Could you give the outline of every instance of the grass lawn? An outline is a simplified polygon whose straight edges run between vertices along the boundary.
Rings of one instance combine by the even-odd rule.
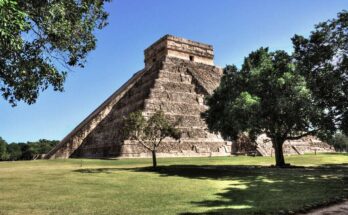
[[[303,168],[277,169],[267,167],[274,162],[274,158],[262,157],[244,157],[182,158],[158,158],[159,169],[155,172],[148,168],[151,164],[151,159],[92,160],[85,159],[22,161],[24,162],[0,162],[0,214],[159,214],[216,213],[225,212],[229,214],[275,213],[283,209],[299,209],[305,205],[323,201],[336,196],[348,196],[348,154],[321,154],[286,157],[286,161],[294,165],[307,166]]]

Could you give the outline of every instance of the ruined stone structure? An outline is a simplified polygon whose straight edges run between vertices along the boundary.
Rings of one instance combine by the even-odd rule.
[[[241,155],[241,154],[265,156],[274,156],[274,148],[273,150],[271,139],[264,134],[258,136],[256,140],[257,141],[253,141],[244,133],[238,136],[240,137],[235,141],[233,142],[232,149],[233,154]],[[283,153],[286,155],[301,155],[307,153],[333,152],[335,151],[333,147],[313,136],[308,136],[297,140],[285,141],[283,148]]]
[[[232,146],[231,142],[226,141],[218,135],[209,132],[205,123],[201,117],[201,113],[207,109],[204,103],[204,96],[211,94],[219,84],[222,74],[222,70],[214,65],[213,59],[214,55],[212,46],[173,36],[167,34],[145,50],[145,68],[134,74],[130,79],[84,120],[53,149],[45,157],[50,158],[88,157],[92,158],[111,157],[147,157],[152,155],[145,148],[136,142],[124,139],[122,134],[123,130],[122,125],[123,117],[134,111],[141,110],[144,116],[148,116],[161,109],[167,117],[174,121],[180,118],[179,128],[183,134],[180,141],[166,138],[158,149],[158,156],[225,156],[231,154]],[[258,154],[266,156],[271,154],[271,147],[267,141],[261,141],[257,148]]]
[[[307,153],[324,152],[335,152],[334,148],[326,143],[321,141],[317,138],[313,136],[307,136],[297,140],[286,141],[283,146],[283,151],[285,155],[299,155]],[[273,149],[271,140],[264,134],[258,137],[256,141],[257,146],[256,150],[258,155],[265,156],[270,156],[274,155],[274,149]]]
[[[133,141],[122,139],[122,123],[123,117],[134,111],[141,110],[145,117],[161,109],[170,119],[175,120],[181,118],[181,123],[178,128],[182,131],[181,141],[175,141],[171,139],[166,139],[158,150],[158,156],[206,156],[231,155],[231,143],[224,140],[219,136],[209,132],[205,123],[200,115],[207,108],[204,104],[204,96],[211,94],[218,85],[223,71],[214,65],[213,60],[214,55],[212,46],[177,37],[166,35],[145,50],[145,68],[137,73],[82,122],[51,151],[47,154],[46,158],[95,157],[141,157],[150,156],[149,152],[139,144]]]

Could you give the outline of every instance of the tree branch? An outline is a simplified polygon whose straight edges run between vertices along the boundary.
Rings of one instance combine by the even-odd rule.
[[[144,143],[145,142],[139,139],[139,138],[135,136],[135,139],[143,146],[150,151],[152,151],[151,147],[150,147]]]
[[[156,145],[155,143],[155,147],[158,147],[164,138],[162,137],[160,137],[159,141]]]

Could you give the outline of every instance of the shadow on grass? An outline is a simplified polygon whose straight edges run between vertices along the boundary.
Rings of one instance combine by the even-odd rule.
[[[317,154],[331,155],[339,155],[348,156],[348,152],[326,152],[324,153],[319,153]]]
[[[205,210],[201,214],[268,214],[277,213],[281,210],[298,210],[307,205],[321,202],[337,196],[348,196],[348,163],[333,165],[324,165],[316,167],[297,167],[282,169],[260,166],[228,166],[206,165],[180,165],[160,166],[155,171],[152,167],[132,168],[110,168],[80,169],[75,171],[81,173],[111,173],[119,171],[146,172],[151,172],[166,177],[176,176],[191,179],[208,180],[227,181],[226,188],[215,194],[215,198],[210,198],[200,201],[195,201],[191,202],[193,211]],[[182,214],[200,214],[195,212],[188,212]]]

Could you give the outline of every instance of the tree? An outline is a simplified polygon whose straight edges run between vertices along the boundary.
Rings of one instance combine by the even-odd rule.
[[[44,154],[48,153],[51,149],[59,143],[60,142],[56,140],[52,140],[40,139],[39,141],[31,143],[32,144],[34,145],[36,154]]]
[[[177,140],[181,138],[181,134],[178,129],[175,128],[175,124],[172,123],[167,119],[162,111],[155,112],[152,116],[147,119],[143,116],[142,112],[138,111],[129,114],[124,120],[124,129],[125,137],[137,141],[144,147],[152,153],[153,168],[157,168],[156,151],[162,142],[164,138],[169,137],[173,138]]]
[[[26,144],[30,146],[30,149],[33,155],[45,154],[50,151],[53,147],[59,143],[60,142],[56,140],[52,140],[40,139],[39,141],[31,142],[27,142]]]
[[[212,96],[207,99],[208,110],[203,114],[211,131],[220,132],[225,138],[236,139],[239,134],[247,132],[252,139],[263,133],[270,137],[275,151],[276,167],[282,167],[286,166],[284,159],[282,146],[286,140],[291,140],[298,139],[310,134],[314,134],[320,129],[322,129],[322,120],[325,110],[316,106],[313,102],[314,98],[303,76],[298,74],[295,66],[292,61],[292,57],[283,51],[269,52],[267,48],[260,48],[245,58],[242,68],[239,71],[236,66],[227,66],[224,70],[224,74],[221,80],[220,86],[215,90]]]
[[[29,104],[35,103],[40,91],[46,90],[51,85],[55,91],[62,91],[67,72],[74,66],[83,67],[86,61],[87,54],[96,47],[96,38],[94,35],[95,29],[101,29],[107,25],[107,19],[108,15],[104,9],[104,4],[110,0],[24,0],[0,0],[0,91],[5,99],[14,106],[21,100]]]
[[[18,160],[20,160],[22,156],[22,153],[20,145],[15,143],[12,143],[7,145],[7,150],[9,154],[9,159],[13,161]]]
[[[12,160],[30,160],[36,157],[41,154],[45,154],[52,149],[55,145],[59,143],[60,142],[56,140],[52,140],[40,139],[39,141],[22,143],[12,143],[7,145],[7,159]]]
[[[348,11],[343,11],[338,14],[336,19],[329,20],[318,24],[307,39],[303,36],[295,35],[292,39],[294,46],[294,57],[300,74],[305,77],[312,94],[315,98],[316,105],[326,110],[323,121],[331,132],[327,133],[319,133],[323,137],[329,139],[333,132],[337,129],[348,135]]]
[[[345,135],[341,133],[338,133],[333,136],[333,137],[329,139],[328,143],[334,147],[336,151],[344,152],[348,152],[348,136]]]
[[[8,160],[9,156],[8,152],[7,151],[7,142],[3,139],[0,136],[0,161],[3,161]]]
[[[34,153],[33,148],[31,144],[21,143],[18,144],[21,148],[22,153],[21,160],[32,160],[35,155],[35,151]]]

